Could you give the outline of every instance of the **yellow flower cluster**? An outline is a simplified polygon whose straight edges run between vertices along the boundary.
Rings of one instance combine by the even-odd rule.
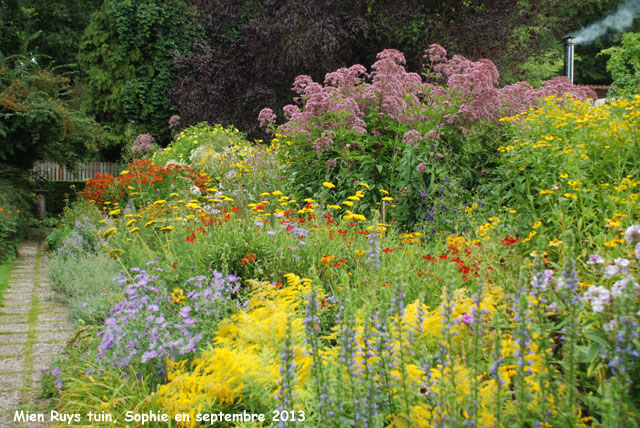
[[[168,383],[160,387],[158,392],[161,403],[169,414],[186,413],[191,415],[191,422],[182,423],[186,427],[195,427],[195,414],[214,409],[230,408],[235,404],[256,399],[266,404],[264,411],[274,407],[280,363],[279,357],[285,336],[289,330],[294,344],[294,359],[298,384],[305,384],[310,373],[311,358],[303,341],[304,333],[303,309],[306,295],[311,292],[311,280],[292,274],[286,274],[288,286],[279,288],[267,282],[247,281],[252,288],[252,296],[248,302],[246,311],[240,311],[220,323],[212,346],[203,352],[188,366],[185,361],[168,361]]]

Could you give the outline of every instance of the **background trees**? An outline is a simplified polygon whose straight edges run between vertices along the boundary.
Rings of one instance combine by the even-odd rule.
[[[197,9],[196,20],[204,29],[197,41],[195,51],[177,57],[172,61],[180,76],[170,95],[186,124],[204,120],[235,125],[252,136],[258,135],[256,118],[261,106],[283,107],[292,94],[289,89],[296,75],[307,74],[320,82],[327,71],[356,62],[370,67],[376,53],[386,48],[396,48],[405,54],[408,70],[421,71],[424,49],[431,43],[439,43],[451,51],[475,60],[485,57],[495,62],[501,72],[501,84],[508,84],[527,79],[535,85],[563,72],[563,36],[606,15],[620,4],[619,0],[590,1],[472,0],[463,2],[426,0],[406,2],[386,0],[362,0],[301,2],[293,0],[188,0]],[[591,45],[578,47],[576,83],[606,83],[608,78],[603,59],[595,56],[599,50],[618,41],[619,35],[611,34]]]
[[[105,0],[100,10],[94,13],[82,39],[78,59],[82,70],[87,76],[85,82],[86,92],[82,108],[102,125],[105,146],[111,156],[118,156],[122,146],[133,141],[138,133],[150,133],[157,137],[168,139],[168,120],[173,110],[166,95],[178,77],[170,66],[170,60],[188,47],[195,34],[191,22],[191,12],[181,0],[160,0],[138,1]]]
[[[306,2],[295,0],[103,0],[52,2],[41,0],[0,0],[0,51],[6,56],[21,54],[34,58],[44,67],[67,65],[54,71],[70,77],[70,89],[65,96],[70,105],[81,109],[99,123],[105,144],[101,156],[117,160],[124,144],[130,144],[138,133],[150,133],[164,146],[170,137],[166,124],[171,114],[181,114],[183,127],[203,120],[237,126],[252,137],[259,136],[257,113],[267,104],[277,111],[290,100],[292,80],[299,74],[307,74],[320,82],[328,71],[357,62],[368,68],[375,60],[375,54],[389,47],[404,52],[408,71],[422,71],[424,49],[431,43],[439,43],[448,50],[475,60],[485,57],[491,59],[501,72],[501,85],[523,80],[536,84],[562,73],[563,59],[562,37],[607,15],[626,0],[467,0],[463,1],[321,0]],[[598,51],[621,42],[621,32],[611,32],[589,44],[576,47],[576,83],[608,83],[612,80],[605,66],[607,56],[597,56]],[[640,20],[636,20],[630,31],[640,31]]]
[[[45,159],[71,165],[76,161],[85,159],[89,156],[97,153],[99,137],[97,124],[69,106],[65,99],[70,86],[69,79],[41,68],[29,58],[22,57],[14,59],[15,65],[10,66],[4,57],[0,54],[0,163],[6,163],[24,169],[30,168],[35,161]]]

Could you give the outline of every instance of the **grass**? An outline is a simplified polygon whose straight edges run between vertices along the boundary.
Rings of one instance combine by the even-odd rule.
[[[4,291],[8,286],[9,278],[11,271],[13,267],[13,262],[11,261],[0,265],[0,307],[4,306],[3,305],[3,299]]]

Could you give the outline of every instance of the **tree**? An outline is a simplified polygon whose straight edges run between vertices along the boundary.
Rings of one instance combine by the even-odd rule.
[[[194,33],[190,20],[192,12],[181,0],[149,0],[141,1],[119,0],[105,0],[100,10],[93,14],[80,45],[79,62],[86,76],[86,97],[83,103],[83,109],[94,117],[102,126],[106,147],[110,149],[111,156],[117,156],[122,146],[131,142],[127,140],[132,135],[149,132],[156,137],[168,139],[168,121],[173,111],[166,95],[178,76],[170,68],[170,58],[187,50]]]
[[[75,65],[77,61],[78,45],[85,29],[89,23],[91,14],[101,6],[103,0],[66,0],[62,2],[55,2],[48,0],[21,0],[20,3],[23,8],[33,11],[29,25],[37,34],[29,46],[38,57],[43,67],[67,65]]]
[[[15,66],[10,66],[4,56],[0,54],[0,162],[26,169],[31,167],[34,162],[40,160],[49,160],[71,165],[86,158],[97,151],[99,140],[97,125],[77,111],[70,109],[64,98],[70,86],[68,77],[58,76],[47,70],[41,68],[29,57],[24,57],[14,60]]]
[[[501,73],[500,83],[507,84],[528,80],[536,84],[563,73],[563,51],[562,38],[570,25],[592,19],[577,20],[586,11],[598,12],[598,5],[617,2],[621,0],[569,0],[562,2],[551,0],[430,0],[408,1],[384,0],[321,0],[310,2],[290,0],[189,0],[197,9],[196,20],[203,29],[203,36],[198,39],[195,50],[175,58],[173,64],[180,77],[169,95],[187,124],[204,121],[234,124],[251,137],[259,136],[257,116],[262,107],[269,105],[277,111],[291,100],[291,83],[297,75],[306,74],[321,82],[327,72],[356,62],[368,67],[375,59],[376,54],[386,48],[395,48],[405,53],[408,71],[422,71],[424,50],[433,42],[473,60],[487,58],[495,62]]]
[[[627,33],[622,36],[622,41],[620,46],[614,46],[604,50],[601,52],[611,57],[607,63],[607,69],[611,74],[613,78],[613,83],[609,92],[611,96],[633,96],[640,93],[640,33]]]

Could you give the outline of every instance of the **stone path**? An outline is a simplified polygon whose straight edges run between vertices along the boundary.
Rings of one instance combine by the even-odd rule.
[[[72,332],[72,326],[68,319],[66,309],[52,299],[54,294],[46,277],[48,261],[40,240],[32,239],[22,243],[19,249],[19,258],[15,260],[7,288],[4,293],[4,306],[0,308],[0,428],[34,428],[47,426],[41,423],[17,424],[13,422],[14,413],[17,409],[32,412],[39,412],[43,404],[38,399],[43,371],[50,370],[53,361],[64,348]]]

